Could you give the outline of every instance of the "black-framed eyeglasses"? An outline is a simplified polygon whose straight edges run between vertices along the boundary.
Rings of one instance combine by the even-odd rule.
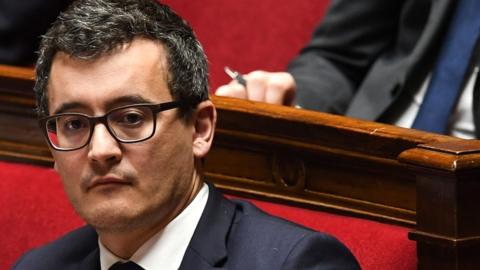
[[[184,105],[184,103],[179,101],[174,101],[157,104],[137,104],[119,107],[112,110],[102,116],[93,117],[80,113],[63,113],[43,118],[39,120],[40,126],[48,142],[53,149],[60,151],[70,151],[82,148],[90,142],[96,124],[100,123],[104,124],[109,132],[118,142],[125,143],[134,143],[144,141],[150,138],[154,135],[156,128],[156,117],[159,112],[176,108]]]

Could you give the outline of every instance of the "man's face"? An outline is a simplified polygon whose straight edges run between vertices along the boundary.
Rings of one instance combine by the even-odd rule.
[[[198,156],[192,148],[195,138],[195,121],[184,122],[179,115],[178,108],[158,113],[156,131],[153,137],[146,141],[129,144],[118,143],[110,134],[103,124],[96,124],[90,143],[82,149],[66,152],[52,151],[55,161],[55,167],[61,176],[67,195],[78,213],[89,223],[99,230],[112,231],[120,231],[146,225],[154,226],[169,220],[180,211],[198,190],[199,178],[194,171],[194,158]],[[100,116],[117,107],[143,102],[158,103],[173,101],[167,85],[167,71],[166,52],[161,44],[146,39],[135,39],[132,43],[110,54],[93,61],[84,61],[72,58],[62,53],[56,55],[52,65],[48,95],[50,115],[62,112],[76,112],[94,116]]]

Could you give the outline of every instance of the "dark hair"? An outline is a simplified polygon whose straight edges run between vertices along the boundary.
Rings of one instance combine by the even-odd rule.
[[[63,52],[73,57],[84,60],[94,60],[130,42],[136,37],[141,37],[160,42],[164,45],[167,52],[167,62],[168,68],[167,83],[171,93],[175,100],[179,100],[191,105],[181,109],[182,114],[189,116],[192,108],[201,101],[208,99],[208,75],[206,58],[202,48],[189,25],[168,7],[153,0],[80,0],[72,3],[66,11],[60,14],[52,26],[42,38],[39,51],[39,55],[36,65],[36,82],[34,88],[37,100],[39,117],[48,116],[48,86],[49,76],[53,59],[57,52]]]

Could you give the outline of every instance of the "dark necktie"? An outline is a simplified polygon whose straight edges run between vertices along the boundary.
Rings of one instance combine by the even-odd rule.
[[[474,48],[480,33],[480,0],[459,0],[440,54],[428,88],[421,106],[414,122],[412,128],[438,133],[446,134],[448,127],[448,120],[459,97],[462,89],[464,80]]]
[[[144,270],[142,267],[131,261],[129,261],[124,263],[118,262],[116,263],[109,268],[109,270]]]

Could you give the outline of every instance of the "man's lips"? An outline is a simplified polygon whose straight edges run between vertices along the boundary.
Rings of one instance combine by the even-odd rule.
[[[113,177],[98,177],[98,178],[91,179],[93,180],[87,185],[87,191],[97,187],[112,185],[129,185],[133,184],[129,181],[125,180],[121,178]]]

